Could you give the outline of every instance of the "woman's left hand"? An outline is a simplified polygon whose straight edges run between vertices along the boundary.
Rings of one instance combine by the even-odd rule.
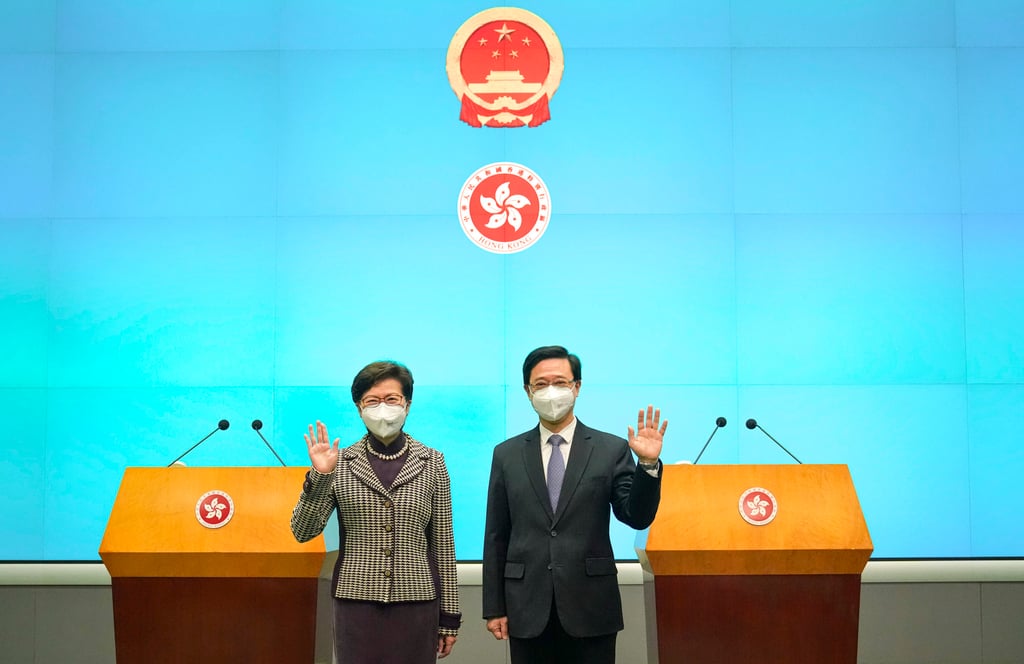
[[[438,640],[438,658],[443,658],[450,654],[457,639],[457,637],[453,635],[439,635]]]

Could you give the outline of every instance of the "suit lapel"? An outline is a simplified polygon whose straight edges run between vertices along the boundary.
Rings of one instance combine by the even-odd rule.
[[[541,453],[539,427],[524,434],[522,441],[522,454],[527,476],[539,501],[549,516],[553,516],[545,480],[543,462]]]
[[[349,448],[345,452],[345,457],[349,462],[349,466],[354,477],[361,481],[373,490],[382,494],[387,494],[389,493],[380,481],[369,462],[367,458],[365,447],[369,442],[365,436],[363,440]]]
[[[593,443],[590,430],[577,420],[577,423],[571,446],[555,517],[556,522],[561,516],[579,485],[590,459],[593,449]]]
[[[424,446],[407,435],[407,443],[409,447],[406,460],[391,486],[392,491],[399,486],[410,481],[418,475],[423,469],[429,454]]]

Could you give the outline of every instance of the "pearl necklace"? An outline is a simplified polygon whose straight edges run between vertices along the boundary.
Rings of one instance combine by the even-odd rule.
[[[367,451],[380,459],[386,461],[391,461],[397,459],[406,452],[407,445],[403,444],[401,448],[397,452],[390,454],[384,454],[379,452],[374,449],[371,443],[368,440],[365,444]]]

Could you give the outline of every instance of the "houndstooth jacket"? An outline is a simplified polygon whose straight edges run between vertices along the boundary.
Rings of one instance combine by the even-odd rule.
[[[332,512],[338,510],[341,548],[335,572],[335,597],[386,603],[439,599],[443,634],[455,634],[458,629],[445,625],[458,625],[459,609],[449,475],[441,452],[428,447],[407,435],[408,457],[389,490],[382,485],[367,458],[368,436],[340,451],[338,463],[332,474],[323,475],[311,467],[291,519],[292,532],[299,542],[308,541],[322,532]],[[436,564],[440,584],[436,588],[431,564]]]

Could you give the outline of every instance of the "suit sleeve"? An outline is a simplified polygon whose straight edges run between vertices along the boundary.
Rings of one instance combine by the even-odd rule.
[[[303,486],[303,490],[291,518],[291,529],[295,538],[299,542],[307,542],[322,533],[331,514],[336,507],[336,502],[332,489],[333,475],[324,475],[312,468],[307,473]]]
[[[497,448],[492,457],[491,471],[488,487],[483,558],[483,618],[488,619],[507,615],[504,586],[504,571],[508,548],[511,526],[507,490]]]
[[[440,585],[440,606],[439,633],[447,635],[456,635],[461,621],[458,596],[457,573],[453,528],[450,479],[442,453],[437,452],[435,457],[438,463],[438,485],[433,497],[432,514],[428,535],[429,557],[436,562]]]
[[[618,520],[634,529],[641,530],[647,528],[654,521],[660,501],[661,480],[659,471],[658,477],[653,477],[646,471],[637,467],[627,443],[623,441],[615,469],[615,487],[612,504],[613,512]]]

